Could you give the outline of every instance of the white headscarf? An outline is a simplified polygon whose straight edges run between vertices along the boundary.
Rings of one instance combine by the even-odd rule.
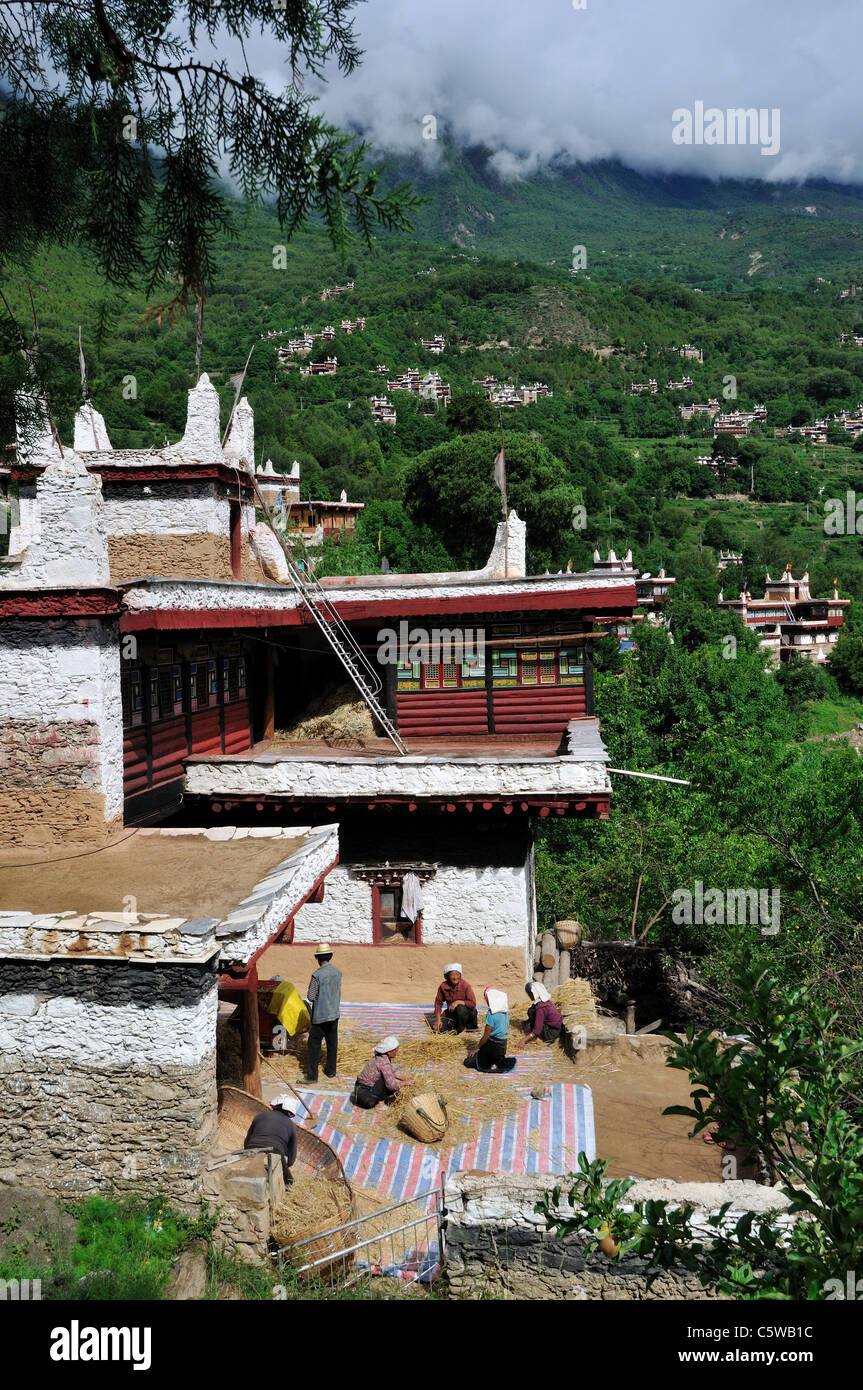
[[[537,982],[533,982],[528,985],[528,989],[532,998],[536,1003],[543,1002],[550,1002],[551,996],[547,988],[544,984]]]
[[[296,1115],[300,1107],[301,1103],[298,1099],[289,1093],[283,1093],[274,1099],[272,1103],[273,1108],[280,1108],[286,1113],[292,1116]]]
[[[446,977],[452,972],[457,972],[462,975],[462,965],[459,963],[450,963],[444,967],[443,975]]]
[[[375,1054],[380,1055],[386,1054],[398,1048],[399,1046],[399,1039],[393,1035],[388,1035],[376,1044],[373,1049]]]
[[[493,1013],[508,1013],[508,998],[505,992],[490,987],[485,990],[484,995],[489,1011]]]

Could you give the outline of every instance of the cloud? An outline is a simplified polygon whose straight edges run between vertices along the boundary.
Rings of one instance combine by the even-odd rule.
[[[434,141],[422,139],[423,118],[432,114],[459,144],[489,146],[494,167],[504,178],[520,177],[552,163],[614,157],[633,167],[657,172],[780,179],[820,176],[863,183],[863,92],[855,58],[863,32],[863,8],[854,0],[722,0],[586,0],[586,9],[575,9],[570,0],[372,0],[355,10],[355,25],[364,54],[361,68],[349,77],[329,72],[326,88],[310,82],[306,90],[321,90],[323,111],[334,122],[361,128],[380,150],[432,158]],[[672,140],[672,113],[700,101],[708,108],[779,108],[782,144],[776,157],[764,157],[758,145],[676,145]],[[277,87],[283,79],[264,40],[246,45],[253,65]]]

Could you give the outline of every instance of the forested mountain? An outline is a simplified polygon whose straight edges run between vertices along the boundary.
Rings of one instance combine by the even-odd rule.
[[[801,285],[811,276],[846,277],[863,264],[863,190],[819,180],[793,184],[643,174],[612,160],[553,168],[519,180],[505,180],[494,172],[488,148],[459,151],[443,140],[428,143],[433,152],[425,164],[392,159],[388,165],[392,178],[408,178],[430,200],[412,216],[420,234],[453,241],[479,254],[508,255],[569,267],[575,245],[584,245],[590,278],[615,281],[662,276],[690,286],[714,289],[768,282],[787,287]]]
[[[746,548],[746,578],[757,593],[765,566],[809,565],[819,594],[833,581],[863,607],[863,558],[858,537],[824,535],[824,499],[863,486],[863,458],[835,426],[825,448],[773,437],[775,430],[855,407],[863,398],[863,351],[852,339],[863,326],[863,294],[841,296],[849,281],[816,275],[790,289],[765,281],[701,292],[666,278],[613,281],[570,274],[567,266],[483,256],[419,238],[386,237],[344,262],[330,250],[322,232],[309,230],[283,250],[274,221],[257,214],[221,246],[205,310],[203,365],[222,391],[227,415],[236,377],[254,346],[244,388],[254,404],[260,457],[286,469],[299,458],[307,496],[337,497],[341,489],[368,505],[357,548],[330,563],[361,569],[378,565],[377,537],[394,567],[407,568],[474,563],[490,546],[497,505],[489,468],[497,437],[488,437],[489,470],[483,495],[464,486],[462,507],[449,506],[445,533],[424,491],[409,482],[426,453],[451,440],[459,412],[434,409],[403,390],[389,394],[399,416],[395,427],[373,422],[368,398],[386,389],[386,379],[412,367],[438,371],[457,396],[482,391],[474,382],[487,375],[515,385],[543,381],[554,394],[501,416],[508,437],[528,435],[553,467],[545,485],[562,489],[553,526],[531,527],[534,566],[588,565],[594,543],[633,547],[638,565],[655,572],[659,565],[715,594],[719,545]],[[10,302],[26,322],[32,294],[39,320],[42,363],[53,384],[54,410],[66,435],[80,391],[76,339],[81,324],[92,398],[105,415],[115,446],[146,447],[180,435],[194,367],[193,316],[168,323],[139,292],[108,293],[84,255],[54,249],[4,287]],[[695,460],[711,449],[708,417],[681,420],[679,405],[712,397],[726,410],[767,406],[767,421],[732,447],[737,459],[718,477]],[[316,338],[310,357],[279,367],[276,349],[304,328],[316,332],[333,324],[334,340]],[[512,487],[536,488],[532,463],[512,442],[510,471]],[[301,363],[336,356],[336,376],[300,377]],[[653,214],[632,197],[626,205],[631,222],[645,230]],[[422,350],[419,340],[440,332],[447,341],[441,356]],[[574,501],[587,506],[587,526],[575,532],[569,524]],[[702,350],[703,361],[682,359],[675,350],[687,342]],[[347,335],[341,319],[366,317],[366,330]],[[322,301],[321,290],[351,281],[355,289]],[[631,385],[653,377],[660,389],[634,396]],[[854,199],[833,190],[830,195],[846,214]],[[664,389],[685,375],[693,379],[687,390]]]

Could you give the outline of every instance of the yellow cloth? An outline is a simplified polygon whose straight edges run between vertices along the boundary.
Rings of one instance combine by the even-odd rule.
[[[311,1022],[307,1007],[294,985],[288,981],[283,981],[274,989],[269,1008],[270,1013],[276,1017],[285,1030],[288,1036],[292,1037],[309,1029]]]

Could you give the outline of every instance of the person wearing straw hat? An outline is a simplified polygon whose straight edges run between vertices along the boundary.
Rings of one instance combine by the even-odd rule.
[[[458,1035],[467,1030],[474,1030],[477,1026],[477,1016],[476,999],[473,989],[463,977],[461,964],[453,962],[444,967],[444,978],[435,996],[433,1031],[437,1033],[454,1029]]]
[[[562,1027],[562,1015],[553,1002],[546,986],[538,982],[532,982],[525,985],[525,990],[532,1002],[528,1010],[528,1043],[540,1040],[547,1044],[555,1043],[560,1036]]]
[[[284,1180],[287,1186],[294,1182],[290,1171],[296,1159],[297,1151],[297,1136],[293,1117],[298,1113],[301,1103],[297,1097],[285,1092],[272,1101],[270,1111],[262,1111],[255,1116],[245,1137],[244,1150],[262,1150],[281,1155]]]
[[[325,1076],[333,1079],[337,1073],[338,1023],[340,1014],[341,972],[332,965],[332,946],[322,941],[317,947],[315,953],[318,966],[311,979],[306,1000],[311,1021],[308,1040],[307,1081],[311,1084],[317,1083],[322,1044],[326,1042],[326,1055]]]
[[[516,1065],[517,1057],[505,1055],[509,1029],[508,1000],[505,992],[489,987],[483,992],[487,1008],[484,1032],[476,1049],[465,1057],[464,1066],[482,1071],[510,1072]]]
[[[362,1069],[356,1079],[353,1097],[355,1104],[365,1109],[372,1109],[382,1101],[390,1102],[401,1089],[402,1084],[411,1082],[412,1077],[396,1072],[393,1065],[399,1045],[399,1039],[393,1035],[389,1035],[375,1045],[373,1057]]]

